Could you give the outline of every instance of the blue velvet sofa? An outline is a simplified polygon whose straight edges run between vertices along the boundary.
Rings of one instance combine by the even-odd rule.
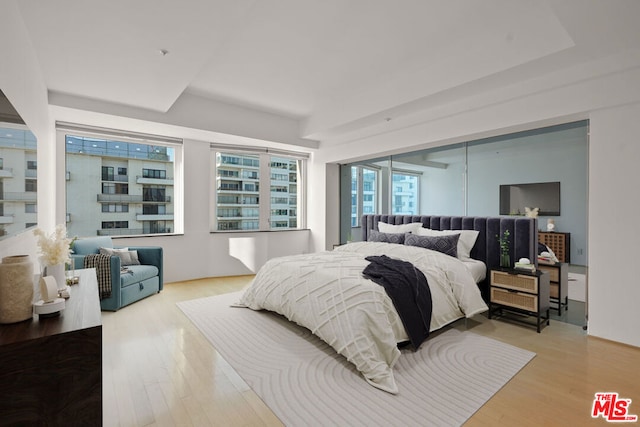
[[[163,287],[163,251],[162,247],[145,246],[143,247],[127,247],[131,251],[137,251],[139,265],[126,265],[127,272],[121,272],[121,258],[115,255],[110,257],[111,287],[111,296],[100,300],[101,310],[115,311],[134,302],[161,291]],[[72,261],[75,268],[80,269],[84,267],[84,260],[87,255],[100,253],[100,248],[114,249],[112,238],[107,236],[95,237],[78,239],[72,245]]]

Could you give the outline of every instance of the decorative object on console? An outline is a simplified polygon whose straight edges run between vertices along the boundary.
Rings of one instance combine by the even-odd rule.
[[[510,234],[509,230],[505,230],[502,235],[495,235],[499,243],[500,249],[500,266],[507,268],[511,266],[510,260],[509,249],[509,240]]]
[[[34,289],[34,269],[33,264],[28,255],[17,255],[2,258],[2,263],[0,263],[0,323],[17,323],[32,318],[32,305]]]
[[[53,277],[57,286],[59,292],[65,291],[67,286],[66,281],[65,264],[60,263],[53,265],[45,265],[44,272],[43,276]]]
[[[59,291],[64,292],[67,288],[65,270],[65,264],[70,262],[71,247],[70,246],[73,240],[68,238],[66,234],[66,228],[64,224],[58,224],[53,232],[48,235],[40,228],[34,229],[34,234],[38,239],[37,243],[41,254],[41,262],[44,266],[44,275],[55,277],[57,285]]]
[[[514,268],[517,269],[525,270],[533,272],[537,271],[536,270],[535,265],[531,263],[530,259],[528,258],[520,258],[519,261],[514,264]]]
[[[539,213],[539,209],[538,207],[534,208],[525,207],[525,216],[532,218],[537,218]]]
[[[52,276],[44,276],[40,278],[39,286],[40,284],[40,294],[41,300],[34,303],[34,312],[41,317],[50,317],[59,315],[60,311],[65,308],[65,302],[64,298],[60,298],[56,279]]]
[[[551,219],[551,218],[547,220],[547,231],[551,232],[555,231],[555,223],[554,219]]]

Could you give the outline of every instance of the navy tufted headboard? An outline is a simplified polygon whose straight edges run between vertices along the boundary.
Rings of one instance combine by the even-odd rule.
[[[436,230],[478,230],[479,234],[471,254],[472,258],[483,261],[487,267],[487,278],[491,268],[499,267],[500,250],[496,235],[501,235],[507,229],[510,233],[510,254],[512,264],[522,258],[528,258],[537,266],[538,227],[536,218],[516,216],[487,217],[459,216],[418,216],[396,215],[363,215],[362,220],[362,240],[367,241],[369,230],[378,230],[378,221],[396,225],[417,222],[421,222],[424,227]],[[481,287],[486,287],[486,284],[481,284]]]

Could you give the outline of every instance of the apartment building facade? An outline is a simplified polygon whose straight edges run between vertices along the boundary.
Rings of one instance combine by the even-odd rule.
[[[37,142],[35,136],[24,125],[2,122],[0,126],[0,237],[8,235],[14,235],[27,228],[37,225]]]
[[[215,161],[216,173],[216,229],[220,231],[261,230],[261,218],[267,218],[269,230],[294,229],[298,227],[298,185],[299,161],[295,159],[265,155],[249,154],[240,154],[217,152]],[[268,193],[268,202],[264,204],[264,197]],[[261,187],[266,184],[266,188]]]
[[[67,227],[69,236],[106,236],[174,233],[174,175],[173,148],[161,146],[66,135],[66,161]]]

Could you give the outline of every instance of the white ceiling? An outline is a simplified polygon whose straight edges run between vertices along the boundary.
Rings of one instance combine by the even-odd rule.
[[[507,86],[515,86],[546,75],[569,69],[567,81],[593,77],[595,73],[606,73],[640,65],[640,1],[632,0],[179,0],[25,0],[17,2],[28,30],[50,92],[165,113],[180,99],[205,98],[299,120],[301,138],[340,141],[379,131],[382,125],[408,126],[423,119],[422,112]]]

